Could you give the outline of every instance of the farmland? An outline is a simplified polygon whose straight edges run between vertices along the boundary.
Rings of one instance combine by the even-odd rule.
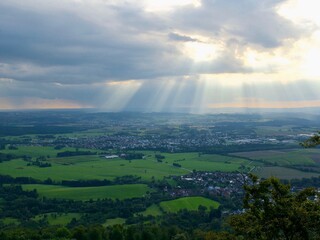
[[[185,198],[181,198],[169,201],[165,201],[160,203],[160,207],[166,212],[178,212],[178,211],[183,209],[192,210],[198,210],[199,205],[206,207],[208,211],[210,208],[214,208],[214,209],[218,208],[220,204],[218,202],[202,197],[183,197]]]
[[[27,166],[27,162],[19,159],[9,161],[0,163],[0,174],[7,174],[16,177],[31,177],[36,179],[45,180],[49,178],[56,181],[67,180],[107,179],[111,180],[117,177],[127,175],[135,175],[140,177],[144,180],[150,181],[152,178],[161,179],[166,176],[187,174],[193,170],[204,171],[237,171],[243,165],[249,164],[248,160],[218,155],[203,155],[199,156],[198,153],[188,153],[162,154],[166,157],[163,162],[157,162],[153,154],[145,150],[146,158],[130,161],[122,159],[108,159],[102,158],[96,155],[90,156],[80,156],[61,158],[51,158],[47,160],[53,166],[46,168],[40,168],[36,166]],[[183,167],[176,167],[171,164],[178,163]],[[37,148],[41,153],[45,150]],[[37,155],[35,150],[33,155]]]
[[[253,160],[258,160],[282,166],[299,165],[316,165],[318,161],[318,157],[320,154],[320,149],[289,149],[287,150],[278,150],[258,151],[235,153],[231,154],[233,155],[241,157],[249,158]]]
[[[272,176],[290,180],[301,185],[303,180],[291,180],[299,178],[309,178],[308,181],[316,183],[317,179],[311,178],[320,176],[320,149],[304,149],[298,144],[315,131],[318,121],[309,122],[309,126],[296,120],[289,124],[281,125],[287,121],[270,120],[257,115],[218,115],[107,113],[98,114],[76,113],[60,114],[52,113],[22,113],[18,114],[4,114],[0,121],[0,226],[40,226],[56,227],[65,226],[70,229],[85,225],[98,225],[110,228],[116,225],[128,224],[130,227],[145,224],[180,221],[182,229],[191,228],[198,223],[208,229],[222,222],[221,213],[232,214],[242,209],[243,187],[248,181],[248,173],[253,173],[264,178]],[[187,220],[185,216],[189,216],[194,222]]]
[[[91,149],[78,149],[70,147],[64,148],[61,150],[54,149],[54,147],[40,146],[20,146],[16,149],[8,149],[1,150],[1,153],[12,154],[19,156],[21,156],[26,155],[31,157],[34,158],[43,156],[49,158],[56,157],[59,152],[68,151],[77,151],[75,150],[82,151],[87,151],[91,150],[92,151]]]
[[[309,172],[305,172],[294,169],[282,167],[260,167],[262,168],[257,168],[253,173],[257,175],[262,178],[275,177],[288,180],[293,179],[299,179],[304,178],[319,177],[320,175],[320,173]]]
[[[42,214],[38,215],[33,218],[34,221],[38,221],[44,220],[48,222],[50,226],[51,225],[59,225],[64,226],[71,222],[72,219],[76,219],[76,220],[81,218],[81,214],[77,213],[62,213],[64,214],[58,213],[49,213],[45,214]]]
[[[144,216],[150,216],[148,215],[154,216],[158,216],[162,215],[162,212],[158,205],[159,204],[153,204],[144,211],[138,214],[140,214]]]
[[[110,186],[92,187],[69,187],[48,185],[32,184],[27,185],[22,185],[24,190],[31,190],[36,189],[40,196],[50,198],[64,199],[81,200],[83,201],[92,199],[93,200],[101,199],[105,198],[116,199],[126,199],[138,197],[143,197],[147,192],[152,191],[147,185],[141,184],[119,185]]]

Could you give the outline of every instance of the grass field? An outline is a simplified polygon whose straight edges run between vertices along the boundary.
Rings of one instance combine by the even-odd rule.
[[[0,223],[1,222],[5,225],[19,225],[20,223],[21,222],[17,219],[8,217],[6,218],[0,219]]]
[[[0,174],[6,175],[10,175],[14,177],[20,177],[24,176],[42,180],[49,178],[58,181],[64,180],[97,179],[104,180],[102,179],[107,179],[111,180],[117,177],[127,175],[135,175],[140,177],[145,180],[150,180],[153,176],[157,179],[161,179],[165,176],[174,175],[182,175],[190,172],[186,170],[174,167],[171,165],[163,164],[148,160],[148,159],[130,161],[119,159],[102,159],[97,156],[79,156],[79,157],[59,159],[60,163],[55,163],[55,160],[52,160],[52,167],[44,168],[40,168],[36,166],[27,166],[26,162],[22,160],[13,160],[0,163]],[[65,161],[66,166],[60,161]],[[69,163],[73,161],[73,165]]]
[[[259,170],[252,172],[262,178],[267,178],[272,176],[275,177],[282,179],[299,179],[304,178],[319,177],[320,175],[319,173],[315,173],[305,172],[293,169],[282,167],[263,167],[259,168],[257,169]]]
[[[109,159],[101,158],[97,155],[89,156],[82,156],[59,158],[52,157],[48,160],[52,165],[52,167],[44,168],[40,168],[36,166],[27,166],[27,162],[18,159],[0,163],[0,174],[9,175],[16,177],[21,177],[23,176],[43,180],[50,178],[56,181],[66,180],[95,179],[107,179],[111,180],[117,177],[127,175],[134,175],[139,176],[144,180],[151,180],[153,176],[156,179],[161,179],[166,176],[175,175],[183,175],[188,173],[193,170],[208,171],[224,171],[228,172],[238,170],[241,165],[248,165],[250,161],[238,158],[219,155],[203,155],[199,156],[198,153],[186,153],[164,154],[165,158],[162,163],[157,162],[154,156],[155,152],[146,151],[142,151],[146,157],[145,159],[135,160],[130,161],[121,159]],[[42,155],[46,150],[34,148],[34,155]],[[178,163],[183,166],[180,168],[172,166],[173,163]],[[51,148],[51,154],[56,154]]]
[[[145,210],[145,211],[139,213],[144,216],[150,216],[148,215],[154,216],[158,216],[162,215],[162,212],[158,205],[154,204],[152,204],[152,205]]]
[[[197,210],[200,205],[207,207],[208,211],[211,207],[217,209],[218,208],[220,204],[218,202],[202,197],[183,197],[185,198],[181,198],[169,201],[164,201],[160,203],[160,207],[166,212],[178,212],[178,211],[183,209],[192,210]]]
[[[26,155],[30,156],[34,158],[42,156],[53,158],[56,157],[57,153],[67,151],[76,151],[76,148],[71,148],[69,147],[63,148],[59,150],[54,149],[54,147],[33,146],[18,146],[18,149],[16,150],[5,149],[0,151],[2,153],[12,154],[22,156],[22,155]],[[85,151],[102,152],[98,150],[86,149],[79,148],[78,150],[81,151]]]
[[[120,218],[117,218],[113,219],[107,219],[105,223],[102,225],[105,227],[115,225],[121,225],[125,223],[126,219]]]
[[[38,215],[32,219],[35,221],[40,221],[41,219],[45,219],[48,221],[49,225],[59,225],[64,226],[71,222],[71,221],[73,218],[77,219],[77,220],[81,218],[81,214],[79,213],[66,213],[62,214],[56,213],[47,213],[49,214],[44,214]]]
[[[319,157],[320,153],[320,149],[291,149],[287,150],[275,150],[261,151],[243,152],[231,154],[241,157],[249,158],[255,160],[260,160],[272,163],[273,164],[275,163],[281,166],[300,165],[305,165],[312,166],[318,164],[320,165]]]
[[[48,198],[67,199],[80,200],[84,200],[82,201],[93,199],[93,200],[106,198],[117,199],[126,199],[138,197],[143,197],[147,191],[154,191],[147,186],[148,185],[140,184],[116,185],[111,186],[93,187],[68,187],[51,185],[30,184],[26,185],[22,185],[24,190],[31,190],[36,189],[40,196],[43,196]]]
[[[260,126],[254,130],[259,136],[281,136],[291,134],[295,132],[296,133],[298,133],[293,130],[293,128],[296,126],[292,125],[289,125],[285,126],[279,126],[281,127],[273,126]],[[301,133],[303,133],[302,131]]]
[[[212,154],[208,154],[200,155],[200,157],[198,153],[165,153],[164,156],[166,157],[163,162],[167,162],[171,164],[175,162],[180,164],[184,168],[191,170],[196,169],[194,170],[201,171],[221,171],[226,172],[237,171],[243,165],[248,165],[249,161],[245,159],[236,158],[231,156],[231,157],[227,156]]]

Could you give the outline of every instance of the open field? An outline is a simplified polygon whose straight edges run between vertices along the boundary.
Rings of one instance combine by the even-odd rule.
[[[262,178],[267,178],[272,176],[275,177],[282,179],[299,179],[304,178],[319,177],[320,175],[319,173],[317,173],[305,172],[293,169],[282,167],[263,167],[259,168],[257,169],[259,170],[252,172]]]
[[[43,219],[47,220],[50,226],[51,225],[59,225],[64,226],[71,222],[72,219],[75,218],[77,220],[81,218],[81,214],[79,213],[65,213],[61,214],[57,213],[47,213],[49,214],[44,214],[38,215],[32,219],[35,221],[39,221]]]
[[[115,225],[120,225],[125,223],[126,219],[122,218],[117,218],[113,219],[107,219],[105,223],[102,225],[105,227]]]
[[[27,166],[26,162],[22,160],[13,160],[6,162],[0,163],[0,174],[6,175],[10,175],[14,177],[20,177],[24,176],[42,180],[50,178],[56,181],[67,180],[76,180],[101,179],[99,180],[107,179],[111,180],[117,177],[127,175],[135,175],[140,177],[145,180],[150,180],[153,176],[157,179],[161,179],[165,176],[174,175],[180,175],[187,174],[189,171],[169,165],[145,159],[141,160],[134,160],[130,162],[128,160],[116,159],[102,159],[97,156],[80,156],[72,159],[66,158],[65,159],[67,165],[65,165],[52,162],[52,167],[44,168],[40,168],[36,166]],[[73,162],[78,162],[71,165],[70,160]],[[62,159],[58,160],[62,162]]]
[[[158,216],[162,215],[162,212],[158,205],[154,204],[153,204],[144,211],[139,214],[142,214],[144,216],[150,216],[148,215],[154,216]]]
[[[117,185],[97,187],[69,187],[50,185],[31,184],[27,185],[22,185],[23,190],[31,190],[36,189],[40,196],[43,196],[48,198],[67,199],[79,200],[83,200],[83,201],[92,199],[93,200],[106,198],[117,199],[121,200],[126,199],[138,197],[142,197],[149,191],[154,191],[144,184],[137,184]]]
[[[19,225],[20,223],[21,222],[17,219],[9,217],[1,219],[0,220],[0,224],[1,222],[5,225]]]
[[[211,155],[200,155],[197,153],[161,153],[165,158],[162,162],[158,162],[155,158],[155,152],[149,151],[138,151],[145,154],[145,159],[133,160],[130,161],[122,159],[108,159],[102,158],[97,155],[87,156],[79,156],[59,158],[54,157],[57,151],[52,148],[46,147],[19,147],[19,150],[10,150],[13,151],[19,151],[25,154],[31,153],[35,156],[42,156],[48,151],[49,156],[52,155],[48,160],[53,166],[45,168],[40,168],[36,166],[27,166],[27,162],[18,159],[0,163],[0,174],[9,175],[16,177],[30,177],[41,180],[49,178],[56,181],[69,180],[107,179],[111,180],[117,177],[127,175],[133,175],[140,176],[143,180],[159,179],[172,175],[183,175],[188,173],[193,170],[204,171],[223,171],[227,172],[239,170],[242,165],[247,166],[250,162],[244,159],[226,156],[210,154]],[[181,168],[172,166],[173,163],[181,164]]]
[[[26,155],[29,156],[36,158],[41,156],[53,158],[57,156],[57,153],[67,151],[76,151],[76,148],[71,148],[69,147],[63,148],[59,150],[54,149],[54,147],[34,146],[18,146],[18,149],[14,150],[6,149],[0,151],[1,153],[12,154],[20,156]],[[81,151],[85,151],[100,152],[102,152],[98,150],[86,149],[79,148],[78,150]]]
[[[208,154],[200,155],[197,153],[174,153],[172,154],[168,153],[164,153],[163,156],[165,156],[164,162],[173,163],[178,163],[184,168],[191,170],[204,171],[221,171],[226,172],[237,171],[243,165],[245,166],[249,164],[249,160],[237,158],[231,156],[231,157],[227,156],[212,154]]]
[[[320,165],[320,149],[290,149],[286,150],[277,150],[259,151],[245,152],[235,153],[231,154],[236,156],[249,158],[255,160],[259,160],[269,162],[273,164],[277,164],[281,166],[300,165],[305,165],[312,166],[318,164]]]
[[[299,132],[293,130],[295,129],[292,129],[296,126],[292,125],[284,125],[282,126],[260,126],[256,128],[255,127],[255,132],[260,136],[270,136],[272,137],[277,136],[281,136],[296,133],[303,133],[303,131]]]
[[[160,207],[166,212],[178,212],[178,211],[183,209],[192,210],[197,210],[200,205],[207,207],[208,211],[211,207],[217,209],[218,208],[220,204],[218,202],[202,197],[183,197],[185,198],[181,198],[169,201],[165,201],[160,203]]]

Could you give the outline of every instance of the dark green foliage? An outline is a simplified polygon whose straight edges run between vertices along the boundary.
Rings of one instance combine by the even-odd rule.
[[[61,152],[57,153],[57,157],[70,157],[74,156],[89,155],[94,155],[98,154],[96,152],[86,151],[63,151],[65,152]]]
[[[57,145],[53,148],[56,150],[60,150],[64,148],[66,146],[62,145]]]
[[[165,159],[165,156],[164,156],[160,154],[155,154],[155,157],[157,160],[161,160]]]
[[[17,147],[13,145],[9,145],[8,148],[10,150],[18,150],[18,147]]]
[[[124,154],[122,158],[126,159],[127,160],[142,159],[143,159],[144,155],[143,153],[127,153],[125,154]]]
[[[27,164],[27,166],[37,166],[41,168],[51,167],[52,166],[51,163],[39,161],[40,160],[35,160],[37,161],[32,161]]]
[[[9,161],[16,158],[18,157],[12,154],[8,154],[0,153],[0,163],[4,161]]]
[[[314,199],[317,194],[315,190],[310,188],[305,189],[298,193],[291,193],[289,185],[282,184],[278,179],[272,178],[259,182],[258,178],[252,175],[251,179],[254,184],[245,186],[246,193],[244,199],[244,205],[245,213],[234,216],[230,218],[230,224],[234,229],[236,234],[246,239],[314,239],[318,239],[320,235],[320,206],[319,201]]]
[[[180,168],[181,166],[181,164],[176,163],[172,163],[173,166],[178,167]]]
[[[315,147],[320,145],[320,132],[317,133],[319,134],[316,134],[300,144],[302,146],[306,148]]]

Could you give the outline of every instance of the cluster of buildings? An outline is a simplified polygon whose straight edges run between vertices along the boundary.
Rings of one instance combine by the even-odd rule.
[[[243,185],[248,183],[250,180],[246,174],[240,173],[211,172],[193,172],[187,175],[171,177],[178,183],[177,187],[170,189],[166,188],[163,190],[167,192],[173,197],[184,197],[202,194],[207,194],[215,196],[228,197],[240,195],[243,196]]]
[[[128,150],[161,150],[171,152],[177,152],[186,150],[191,151],[196,151],[203,148],[215,146],[255,144],[289,144],[296,143],[301,141],[301,136],[294,135],[289,136],[285,139],[270,138],[264,137],[239,135],[237,136],[234,135],[230,136],[219,132],[214,134],[210,133],[206,134],[200,134],[200,133],[192,135],[187,134],[183,134],[176,136],[164,136],[160,134],[144,135],[133,135],[129,134],[123,135],[110,135],[92,136],[70,137],[58,137],[54,139],[34,139],[30,140],[29,144],[47,146],[55,146],[60,145],[68,147],[72,147],[107,150],[109,149]]]

